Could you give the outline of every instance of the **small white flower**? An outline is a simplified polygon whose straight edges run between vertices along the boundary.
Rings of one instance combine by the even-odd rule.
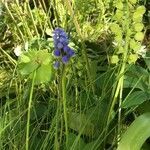
[[[24,49],[25,47],[25,51],[28,51],[28,46],[29,48],[28,44],[29,46],[28,42],[28,40],[25,44]]]
[[[146,52],[147,50],[145,45],[143,45],[143,47],[142,45],[140,49],[137,53],[143,57],[143,59],[146,55]]]
[[[21,47],[19,44],[14,50],[14,52],[16,56],[20,56],[22,54]]]
[[[114,41],[115,42],[112,42],[115,47],[119,46],[118,45],[118,43]]]
[[[112,43],[115,47],[119,46],[119,43],[117,41],[113,41]],[[122,46],[126,45],[125,44],[125,41],[123,39],[121,45]]]

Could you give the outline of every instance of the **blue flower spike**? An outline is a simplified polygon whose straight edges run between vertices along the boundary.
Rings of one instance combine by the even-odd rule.
[[[70,58],[74,56],[75,54],[74,50],[72,49],[68,46],[69,42],[68,36],[67,35],[65,31],[61,28],[56,28],[53,33],[53,38],[55,47],[54,54],[55,57],[59,57],[62,59],[60,59],[63,64],[67,64],[69,62]],[[60,62],[58,61],[56,61],[54,65],[54,68],[58,69],[60,65]]]
[[[67,45],[63,47],[63,51],[66,53],[68,53],[70,49],[71,48]]]
[[[70,47],[70,50],[68,52],[69,57],[73,57],[75,54],[75,53]]]
[[[55,51],[54,49],[54,55],[57,57],[59,57],[61,54],[60,50],[56,49]]]
[[[67,64],[69,60],[69,57],[67,55],[62,57],[62,62],[65,64]]]

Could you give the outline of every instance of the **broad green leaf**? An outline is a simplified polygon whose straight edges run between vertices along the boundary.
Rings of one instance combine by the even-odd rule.
[[[140,89],[144,91],[147,87],[146,87],[145,83],[144,83],[142,78],[138,78],[138,76],[133,75],[135,74],[132,75],[131,73],[131,76],[125,76],[124,87],[125,88],[133,88],[134,87]]]
[[[45,83],[50,81],[52,78],[52,68],[50,64],[48,65],[42,65],[37,69],[36,74],[35,80],[35,84]],[[33,77],[31,76],[30,76],[31,78]]]
[[[133,65],[128,69],[128,70],[125,77],[124,87],[127,88],[134,88],[132,87],[138,88],[144,91],[147,91],[148,90],[149,80],[149,74],[146,69],[143,68],[139,66]]]
[[[21,74],[24,75],[29,75],[32,80],[33,74],[33,72],[36,71],[35,85],[36,84],[45,83],[50,81],[52,77],[52,72],[51,55],[47,50],[43,50],[35,51],[37,50],[34,50],[30,51],[26,53],[20,57],[19,62],[19,69]]]
[[[145,101],[148,100],[148,94],[143,91],[136,91],[132,93],[125,99],[125,100],[122,105],[123,108],[128,108],[134,106],[140,105],[141,104]]]
[[[51,60],[51,57],[50,52],[49,54],[47,50],[41,50],[39,51],[38,52],[36,56],[36,60],[40,62],[39,63],[43,64],[44,65],[48,65],[49,64]]]
[[[117,149],[118,150],[140,150],[142,146],[146,140],[146,139],[150,137],[150,113],[146,113],[142,115],[135,119],[135,121],[131,124],[127,130],[122,136],[121,140]]]
[[[129,71],[135,73],[138,77],[143,76],[149,76],[149,74],[147,70],[140,66],[136,65],[132,65],[129,69]]]
[[[30,58],[24,54],[23,53],[20,57],[21,64],[22,63],[26,63],[30,62]]]
[[[28,62],[30,63],[23,63],[19,65],[19,70],[22,75],[28,75],[38,68],[39,65],[37,63],[33,62]]]

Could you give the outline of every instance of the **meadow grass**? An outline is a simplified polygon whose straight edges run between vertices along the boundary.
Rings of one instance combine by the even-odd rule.
[[[115,149],[120,150],[137,150],[141,149],[146,150],[150,149],[150,144],[149,140],[150,132],[148,126],[150,122],[150,107],[149,103],[150,97],[150,60],[149,48],[150,44],[148,35],[150,22],[148,18],[150,13],[148,0],[141,1],[139,0],[107,0],[103,1],[99,0],[55,0],[47,1],[43,0],[21,1],[18,0],[6,1],[1,0],[0,5],[0,88],[0,149],[5,150],[49,150],[53,149],[58,150],[111,150]],[[67,54],[61,50],[62,55],[56,57],[54,50],[58,45],[54,43],[55,41],[53,33],[56,29],[63,30],[63,34],[67,34],[69,40],[68,47],[76,54],[64,63],[63,56]],[[55,68],[54,63],[58,61],[60,64],[59,68]]]

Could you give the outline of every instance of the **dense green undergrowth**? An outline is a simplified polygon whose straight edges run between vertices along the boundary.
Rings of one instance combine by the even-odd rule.
[[[103,150],[150,150],[150,130],[149,126],[150,122],[150,19],[150,4],[148,0],[62,0],[10,0],[1,0],[0,3],[0,150]],[[55,51],[56,45],[53,34],[58,28],[63,29],[68,36],[69,42],[67,45],[75,54],[69,61],[64,58],[56,57]],[[60,63],[59,67],[54,66],[56,62]],[[61,51],[63,57],[66,53]]]

